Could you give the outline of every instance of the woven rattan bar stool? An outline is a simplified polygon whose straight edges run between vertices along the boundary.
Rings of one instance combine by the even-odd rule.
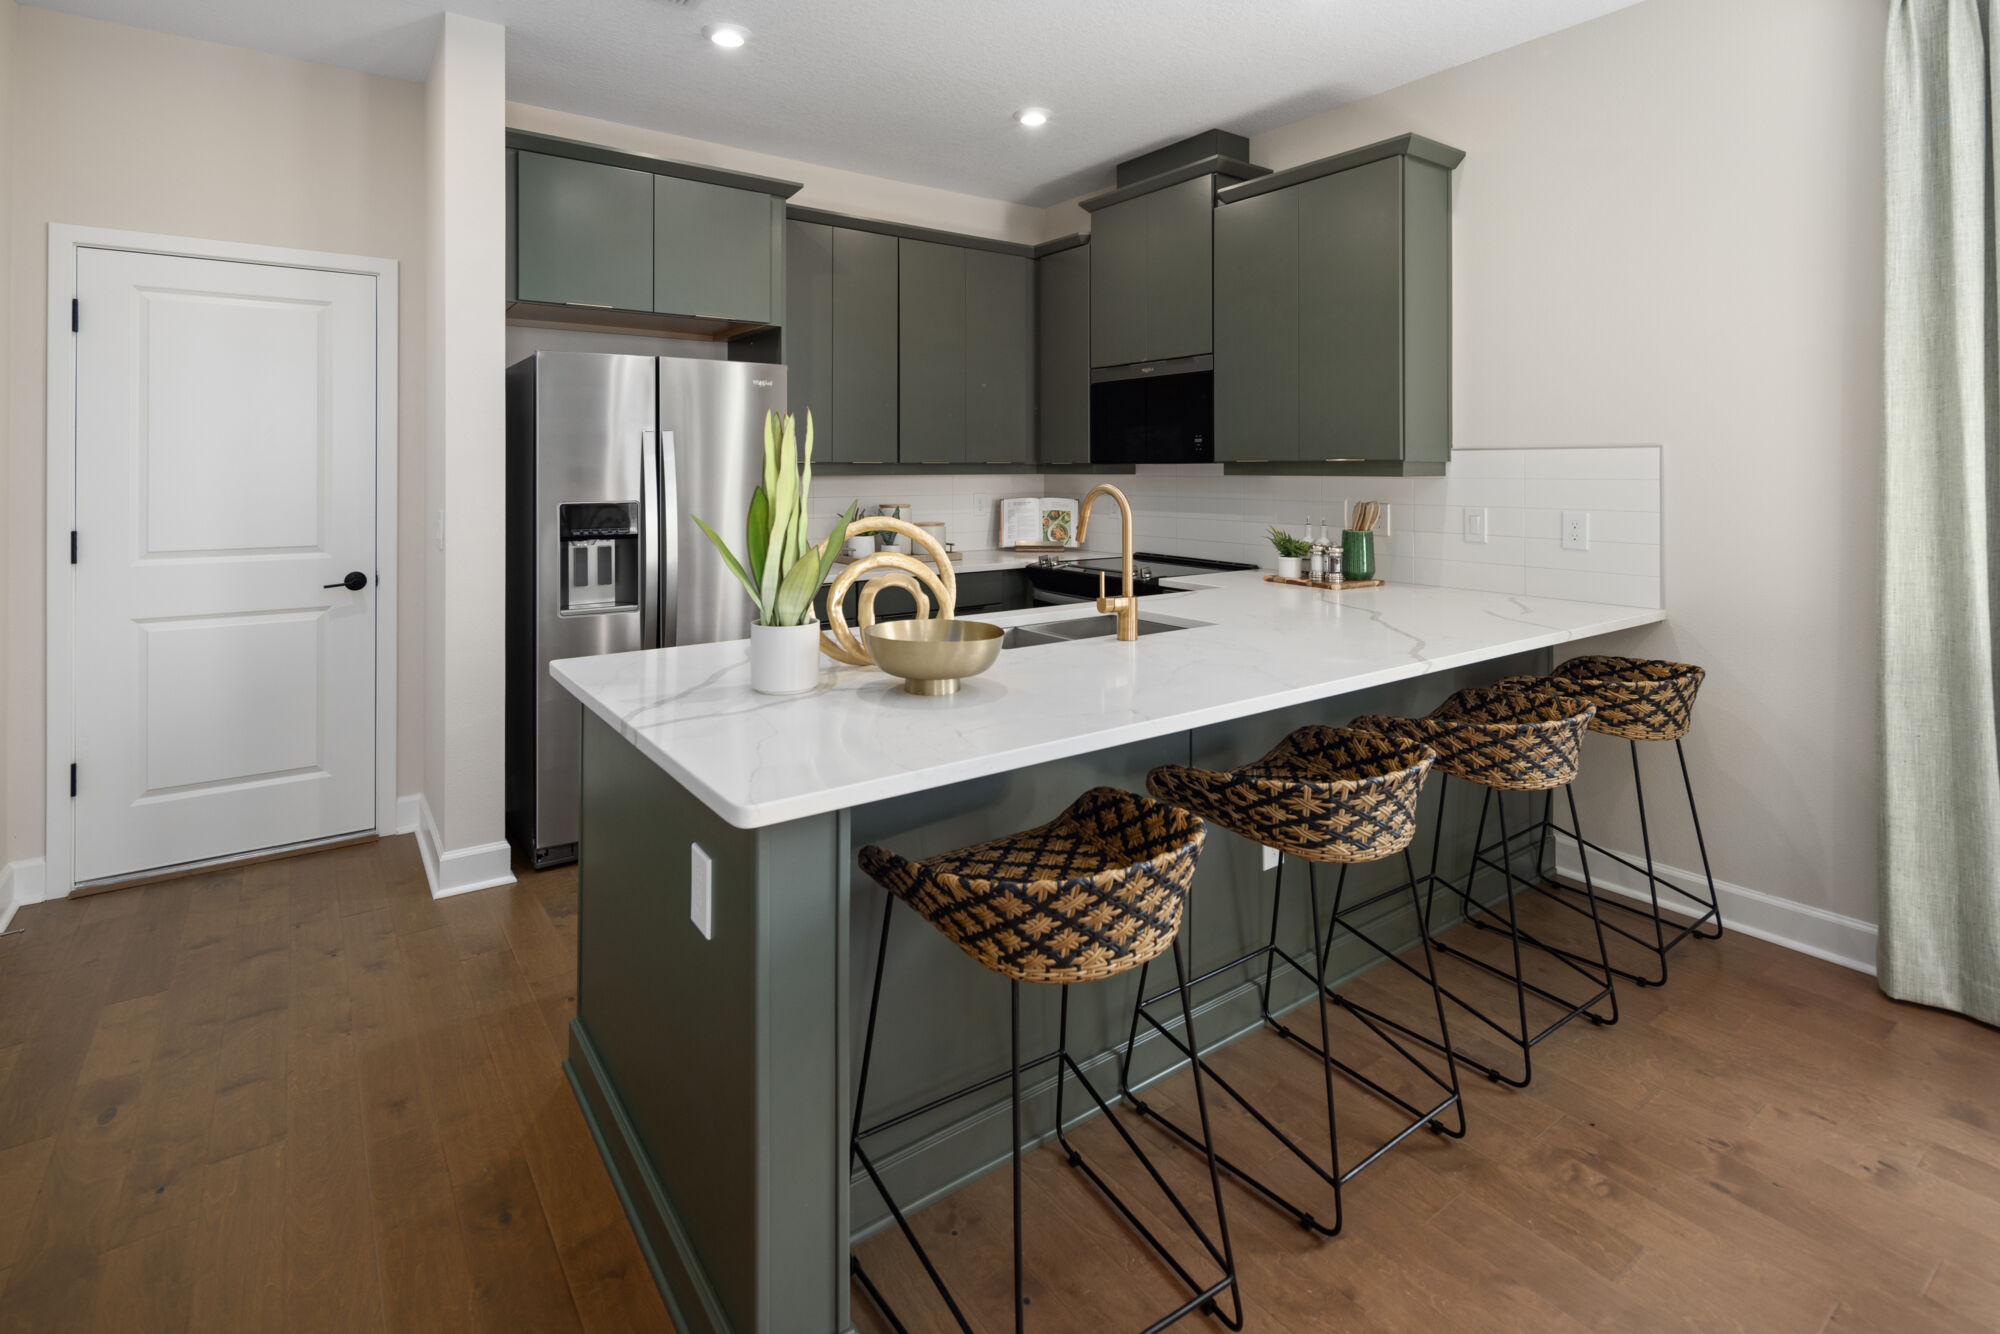
[[[1200,1069],[1193,1076],[1215,1216],[1211,1237],[1100,1095],[1068,1050],[1069,987],[1141,968],[1165,952],[1173,956],[1185,1022],[1192,1034],[1192,1014],[1179,935],[1188,892],[1205,834],[1201,820],[1167,805],[1108,787],[1086,792],[1056,819],[1038,828],[916,862],[871,844],[857,854],[864,870],[888,890],[858,1079],[851,1151],[883,1198],[960,1331],[974,1328],[890,1193],[863,1144],[876,1135],[1005,1081],[1012,1087],[1014,1329],[1025,1329],[1021,1183],[1023,1075],[1053,1061],[1056,1069],[1055,1136],[1070,1163],[1086,1176],[1188,1289],[1189,1299],[1143,1328],[1150,1334],[1199,1309],[1240,1330],[1243,1316]],[[900,899],[985,968],[1008,979],[1011,999],[1011,1066],[1007,1070],[869,1127],[862,1120],[894,905]],[[1197,1278],[1079,1153],[1066,1134],[1063,1092],[1071,1074],[1138,1160],[1221,1275],[1205,1282]],[[1022,1060],[1020,990],[1023,983],[1062,987],[1057,1048],[1030,1060]],[[907,1328],[855,1257],[853,1275],[896,1330]],[[1229,1292],[1231,1313],[1224,1316],[1219,1299]]]
[[[1456,1059],[1496,1082],[1523,1088],[1533,1079],[1532,1050],[1540,1041],[1581,1015],[1597,1026],[1617,1022],[1617,998],[1593,895],[1589,899],[1598,948],[1594,961],[1541,939],[1520,927],[1515,910],[1516,876],[1506,855],[1496,862],[1486,855],[1485,830],[1489,810],[1498,814],[1502,849],[1511,847],[1504,802],[1495,793],[1564,790],[1574,828],[1577,824],[1575,801],[1569,787],[1577,773],[1582,737],[1595,712],[1592,704],[1545,688],[1492,686],[1461,690],[1423,719],[1375,715],[1356,719],[1354,726],[1434,748],[1441,777],[1438,815],[1424,902],[1426,934],[1430,933],[1437,886],[1443,884],[1457,893],[1469,922],[1505,933],[1511,941],[1512,969],[1502,968],[1441,940],[1433,940],[1436,950],[1512,984],[1516,1002],[1512,1023],[1502,1022],[1444,986],[1441,994],[1521,1052],[1521,1073],[1516,1077],[1458,1050]],[[1437,870],[1445,817],[1444,789],[1453,777],[1483,787],[1481,814],[1464,883],[1454,885]],[[1522,945],[1526,944],[1581,976],[1592,988],[1582,999],[1567,998],[1528,979],[1523,967]],[[1480,866],[1502,871],[1507,893],[1496,909],[1479,903],[1470,890]],[[1556,1018],[1532,1030],[1527,1009],[1530,995],[1556,1008]],[[1418,1042],[1432,1043],[1428,1036],[1391,1024]],[[1609,1004],[1608,1016],[1593,1010],[1601,1001]],[[1589,885],[1587,860],[1582,871]]]
[[[1225,772],[1165,765],[1147,777],[1151,793],[1281,854],[1268,943],[1159,995],[1147,996],[1142,972],[1120,1087],[1130,1105],[1198,1148],[1206,1145],[1206,1122],[1201,1139],[1140,1096],[1130,1082],[1132,1055],[1143,1021],[1332,1189],[1333,1208],[1330,1221],[1284,1195],[1238,1162],[1218,1156],[1222,1167],[1320,1236],[1336,1235],[1344,1222],[1342,1190],[1348,1181],[1422,1126],[1460,1138],[1466,1127],[1442,995],[1438,992],[1427,932],[1418,930],[1426,969],[1419,975],[1432,987],[1442,1062],[1413,1050],[1377,1019],[1327,986],[1327,968],[1335,933],[1342,927],[1381,954],[1414,972],[1390,947],[1363,931],[1354,915],[1379,902],[1407,894],[1422,923],[1419,880],[1407,850],[1416,830],[1416,801],[1435,755],[1426,745],[1351,729],[1309,725],[1292,733],[1262,759]],[[1263,1023],[1316,1058],[1322,1068],[1326,1108],[1324,1157],[1302,1146],[1297,1137],[1212,1069],[1190,1031],[1179,1037],[1149,1009],[1194,986],[1256,962],[1265,968],[1259,1002]],[[1438,1088],[1437,1100],[1421,1107],[1334,1056],[1328,1003],[1345,1009]],[[1337,1131],[1336,1075],[1386,1100],[1409,1119],[1395,1133],[1358,1159],[1343,1163]],[[1278,942],[1285,867],[1287,857],[1306,862],[1314,954],[1304,962]],[[1280,961],[1315,983],[1318,1042],[1285,1024],[1270,1008],[1274,970]],[[1344,901],[1348,867],[1379,861],[1400,853],[1404,858],[1405,882],[1355,903]],[[1339,864],[1331,917],[1323,922],[1316,876],[1318,863]],[[1455,1128],[1442,1119],[1456,1107]]]
[[[1690,727],[1694,699],[1706,673],[1699,666],[1671,661],[1588,655],[1563,662],[1547,677],[1508,678],[1502,685],[1528,683],[1591,703],[1597,709],[1589,730],[1628,741],[1640,823],[1644,865],[1588,841],[1554,823],[1552,801],[1546,804],[1537,831],[1544,844],[1552,832],[1580,842],[1583,847],[1646,877],[1650,908],[1592,890],[1597,905],[1623,915],[1605,920],[1605,928],[1655,956],[1658,972],[1615,969],[1618,974],[1643,986],[1664,985],[1668,975],[1668,952],[1687,938],[1719,939],[1723,931],[1718,897],[1682,743]],[[1705,897],[1657,874],[1650,844],[1650,828],[1639,762],[1640,741],[1673,741],[1708,891]],[[1584,892],[1546,883],[1536,886],[1554,900],[1581,913]],[[1661,889],[1670,895],[1663,911]],[[1632,922],[1635,930],[1627,930],[1620,921]]]

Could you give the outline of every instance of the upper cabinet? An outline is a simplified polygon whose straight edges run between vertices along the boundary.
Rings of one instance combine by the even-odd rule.
[[[1092,246],[1080,236],[1067,243],[1054,243],[1035,259],[1036,461],[1046,464],[1087,464],[1089,460],[1090,342],[1090,286]]]
[[[791,412],[812,414],[815,463],[895,463],[898,458],[897,242],[895,238],[794,219],[786,224],[787,285],[784,348]]]
[[[547,308],[572,308],[581,322],[589,311],[613,311],[622,326],[728,339],[785,323],[785,201],[800,185],[693,164],[642,157],[544,136],[510,132],[509,300]],[[543,310],[537,317],[562,317],[560,310]]]
[[[1090,277],[1091,366],[1109,366],[1206,354],[1213,350],[1213,204],[1217,177],[1200,175],[1098,208],[1092,218]]]
[[[784,201],[769,194],[663,175],[653,178],[653,311],[760,324],[779,323],[773,288],[784,272]]]
[[[1450,173],[1464,154],[1416,136],[1406,136],[1225,189],[1215,219],[1215,436],[1219,459],[1259,470],[1406,475],[1441,475],[1450,453]]]
[[[907,237],[899,239],[900,382],[900,461],[925,463],[1024,464],[1031,460],[1033,381],[1033,269],[1030,257]]]
[[[516,294],[521,301],[643,311],[654,309],[654,177],[636,170],[524,151],[519,154],[515,214],[517,266]]]

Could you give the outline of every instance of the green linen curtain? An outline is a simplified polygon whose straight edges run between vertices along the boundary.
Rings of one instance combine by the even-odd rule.
[[[2000,1024],[2000,724],[1996,724],[1996,630],[2000,624],[2000,340],[1997,334],[1992,0],[1891,0],[1885,70],[1886,246],[1880,730],[1883,772],[1880,985],[1890,996],[1964,1012]]]

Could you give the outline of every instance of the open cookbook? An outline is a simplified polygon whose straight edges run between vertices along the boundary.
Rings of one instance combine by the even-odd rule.
[[[1024,545],[1075,545],[1079,505],[1076,499],[1044,498],[1006,498],[999,502],[1000,529],[999,546],[1004,549]]]

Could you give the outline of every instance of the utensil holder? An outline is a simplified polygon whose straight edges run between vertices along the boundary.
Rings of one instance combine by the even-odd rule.
[[[1341,577],[1348,580],[1372,580],[1375,576],[1374,535],[1372,530],[1350,530],[1343,530],[1341,548],[1343,560]]]

